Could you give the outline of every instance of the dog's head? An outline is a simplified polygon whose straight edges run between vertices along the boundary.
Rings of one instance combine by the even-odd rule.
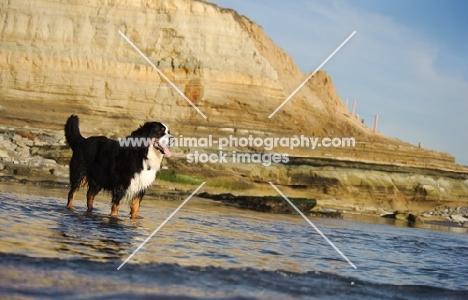
[[[142,126],[138,129],[132,132],[131,137],[142,137],[147,138],[148,141],[151,141],[151,145],[147,146],[152,146],[157,149],[163,154],[170,158],[171,153],[168,147],[173,145],[174,141],[174,137],[170,135],[169,128],[165,124],[158,122],[147,122]]]

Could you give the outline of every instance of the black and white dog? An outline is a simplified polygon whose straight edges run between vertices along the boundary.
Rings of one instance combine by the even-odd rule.
[[[133,132],[125,140],[125,144],[102,136],[92,136],[85,139],[81,134],[79,128],[79,118],[75,115],[71,115],[65,125],[65,133],[66,139],[73,152],[70,164],[70,190],[68,196],[67,208],[73,208],[74,199],[79,189],[88,183],[87,200],[88,211],[92,210],[95,196],[103,189],[110,192],[112,196],[111,216],[117,217],[121,200],[130,200],[131,216],[132,220],[138,218],[138,210],[142,199],[147,189],[154,181],[164,156],[170,157],[171,153],[167,146],[172,144],[174,138],[169,133],[169,129],[165,124],[157,122],[148,122]]]

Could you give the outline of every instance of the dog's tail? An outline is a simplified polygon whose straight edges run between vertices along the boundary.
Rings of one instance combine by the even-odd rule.
[[[74,148],[77,144],[85,139],[81,134],[79,128],[79,120],[78,116],[74,115],[71,115],[68,119],[65,125],[65,136],[68,143],[71,148],[74,149]]]

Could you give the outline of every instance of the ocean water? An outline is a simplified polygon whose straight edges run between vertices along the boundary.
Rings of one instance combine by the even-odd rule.
[[[139,220],[129,220],[127,207],[121,208],[119,219],[108,218],[110,210],[109,197],[103,194],[95,204],[95,210],[92,214],[86,213],[85,192],[80,193],[73,211],[65,209],[67,189],[1,184],[0,192],[0,299],[258,299],[468,299],[468,235],[464,228],[452,231],[442,227],[410,228],[394,221],[368,217],[352,216],[342,220],[309,218],[356,266],[356,270],[338,254],[313,228],[298,215],[274,215],[222,206],[215,202],[197,198],[192,199],[119,270],[117,268],[174,210],[182,202],[143,199]]]

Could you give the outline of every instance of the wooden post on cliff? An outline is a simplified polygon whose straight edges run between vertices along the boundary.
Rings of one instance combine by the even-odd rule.
[[[353,101],[352,115],[355,115],[356,104],[356,100]]]
[[[378,123],[379,117],[377,113],[375,116],[374,124],[374,128],[373,132],[376,133],[378,128]]]
[[[345,104],[347,112],[349,112],[348,104],[348,100],[350,99],[346,98],[346,100]]]

